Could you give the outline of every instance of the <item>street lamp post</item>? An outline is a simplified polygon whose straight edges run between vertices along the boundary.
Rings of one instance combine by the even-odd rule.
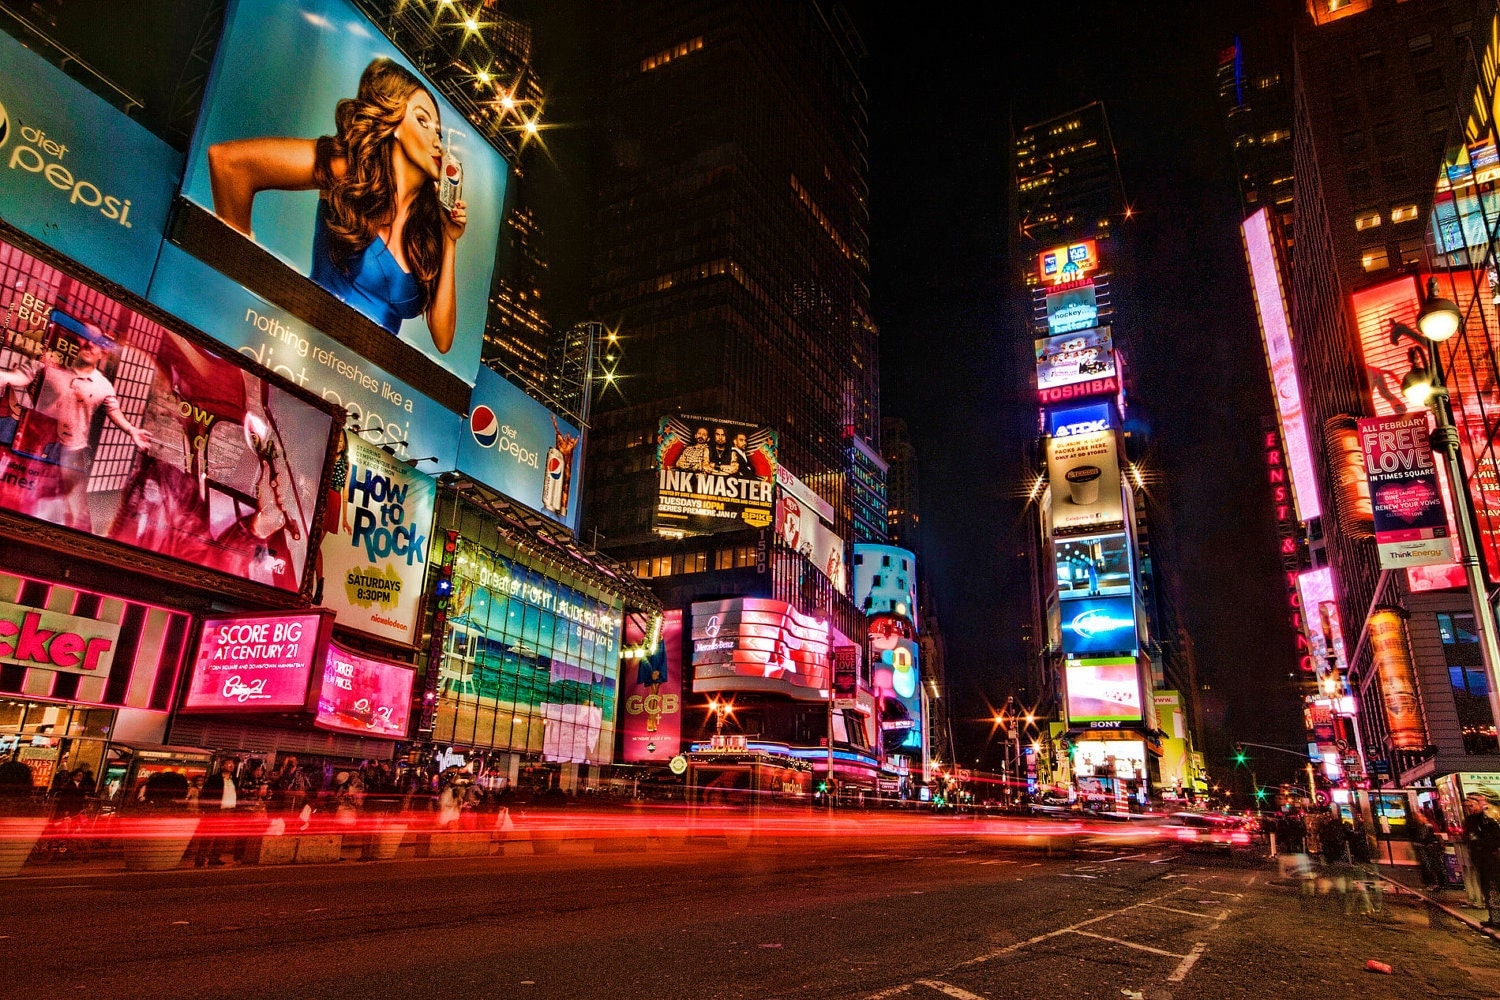
[[[1403,382],[1402,391],[1409,403],[1429,406],[1438,424],[1431,437],[1432,445],[1443,452],[1454,502],[1463,566],[1471,598],[1493,720],[1500,731],[1500,651],[1496,638],[1496,620],[1483,576],[1474,528],[1472,502],[1467,490],[1460,449],[1438,345],[1455,335],[1462,317],[1455,304],[1437,295],[1436,279],[1429,279],[1427,294],[1416,322],[1421,335],[1392,320],[1391,344],[1396,345],[1403,336],[1417,344],[1410,356],[1414,366]]]

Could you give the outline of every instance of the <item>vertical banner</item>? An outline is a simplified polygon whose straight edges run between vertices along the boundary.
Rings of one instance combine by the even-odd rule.
[[[624,692],[621,728],[623,743],[622,761],[626,763],[666,763],[681,751],[682,633],[682,610],[672,609],[664,612],[660,641],[655,651],[643,658],[626,662],[621,674]],[[644,638],[638,622],[627,616],[625,627],[626,646],[638,645]]]
[[[1404,612],[1388,607],[1377,609],[1367,621],[1373,663],[1379,675],[1392,746],[1399,750],[1420,751],[1428,745],[1410,649]]]
[[[1362,419],[1358,421],[1359,436],[1372,497],[1376,539],[1382,569],[1451,563],[1455,560],[1429,439],[1426,413]]]
[[[421,600],[436,493],[436,481],[347,430],[344,436],[344,459],[338,466],[348,471],[341,489],[336,481],[330,488],[325,511],[325,535],[321,550],[324,606],[335,611],[340,625],[411,645]]]

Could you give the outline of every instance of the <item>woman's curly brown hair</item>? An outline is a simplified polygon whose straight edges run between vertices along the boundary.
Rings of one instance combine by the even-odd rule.
[[[318,186],[326,192],[330,253],[334,264],[348,274],[351,259],[365,249],[394,218],[396,189],[392,169],[392,150],[395,132],[405,117],[408,101],[416,91],[432,94],[412,73],[385,57],[373,60],[361,74],[356,97],[339,101],[334,112],[338,134],[317,139],[314,177]],[[433,299],[441,260],[442,210],[434,184],[423,184],[413,200],[401,239],[407,265],[421,288],[423,311]],[[335,177],[331,164],[335,158],[346,161],[343,177]]]

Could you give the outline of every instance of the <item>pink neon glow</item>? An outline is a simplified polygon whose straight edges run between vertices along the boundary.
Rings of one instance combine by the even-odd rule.
[[[1262,209],[1245,219],[1242,225],[1253,287],[1278,413],[1299,518],[1304,521],[1319,517],[1321,512],[1291,339],[1290,325],[1266,209]]]
[[[1302,572],[1297,579],[1307,631],[1317,670],[1321,673],[1325,668],[1331,650],[1337,670],[1348,671],[1346,655],[1331,567]]]
[[[620,717],[620,728],[623,739],[623,761],[628,762],[665,762],[681,752],[683,659],[682,626],[683,611],[669,608],[664,614],[659,647],[651,656],[622,662],[623,711]],[[645,638],[635,617],[627,616],[625,624],[625,643],[635,647]]]
[[[251,615],[205,620],[185,709],[242,711],[304,709],[311,671],[317,650],[323,616],[315,614],[295,615]]]
[[[335,644],[329,644],[317,707],[316,724],[327,729],[398,739],[406,737],[415,672],[411,667],[358,655]]]

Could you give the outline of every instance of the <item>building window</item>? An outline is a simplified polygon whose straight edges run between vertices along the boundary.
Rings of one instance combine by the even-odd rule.
[[[714,568],[717,570],[723,570],[732,569],[734,565],[734,549],[720,549],[715,552],[715,561]]]
[[[1343,134],[1340,138],[1340,146],[1345,154],[1356,154],[1362,151],[1366,145],[1366,138],[1363,131],[1357,130]]]
[[[1445,89],[1442,70],[1435,67],[1420,71],[1415,74],[1415,81],[1419,94],[1431,94],[1441,92]]]
[[[1364,167],[1357,167],[1346,172],[1346,183],[1350,200],[1356,202],[1369,201],[1373,193],[1373,183],[1369,169]]]
[[[1367,272],[1379,271],[1389,267],[1389,260],[1387,249],[1383,246],[1365,249],[1362,253],[1361,262],[1363,269]]]
[[[1409,51],[1413,54],[1424,54],[1432,51],[1433,47],[1433,40],[1431,34],[1422,34],[1409,38],[1408,43]]]
[[[1390,221],[1394,224],[1417,220],[1419,212],[1418,205],[1414,203],[1405,203],[1407,204],[1392,205],[1390,212]]]
[[[1382,220],[1381,215],[1378,211],[1368,211],[1356,215],[1355,220],[1355,225],[1356,231],[1363,231],[1375,228],[1381,225]]]
[[[1411,237],[1400,240],[1398,247],[1402,264],[1407,265],[1420,264],[1424,262],[1425,256],[1425,243],[1422,237]]]
[[[1409,177],[1406,162],[1403,157],[1393,157],[1382,161],[1381,168],[1382,179],[1389,185],[1398,185],[1407,184]]]
[[[640,72],[648,72],[663,66],[672,61],[702,50],[704,46],[704,40],[701,36],[691,39],[642,59],[640,66]]]

